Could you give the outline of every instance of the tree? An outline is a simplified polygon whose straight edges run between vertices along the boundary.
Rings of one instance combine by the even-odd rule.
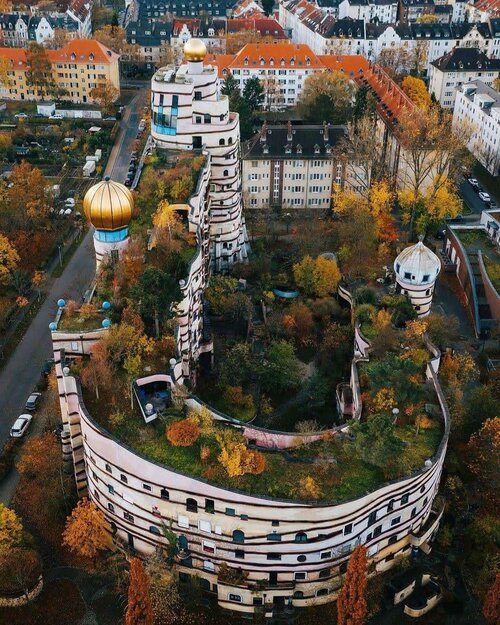
[[[283,325],[288,334],[292,336],[302,346],[307,345],[311,343],[315,327],[313,315],[310,309],[304,303],[294,303],[289,309],[287,313],[283,317]]]
[[[180,232],[182,226],[180,218],[178,214],[167,200],[162,200],[159,204],[157,209],[153,216],[153,225],[159,230],[168,232],[169,241],[171,242],[174,236]]]
[[[497,625],[500,621],[500,572],[496,574],[494,582],[488,590],[483,605],[483,614],[488,625]]]
[[[0,58],[0,85],[6,88],[9,88],[11,84],[11,78],[8,72],[11,71],[11,62],[5,55]]]
[[[338,597],[337,602],[338,625],[364,625],[367,612],[367,607],[365,597],[367,582],[366,570],[367,566],[367,552],[366,547],[362,545],[358,545],[354,549],[349,559],[346,576]]]
[[[222,82],[221,89],[221,93],[230,97],[236,92],[240,92],[238,83],[230,71],[226,76]]]
[[[299,362],[295,354],[295,350],[292,344],[284,340],[273,340],[268,347],[260,364],[260,379],[262,388],[267,392],[272,393],[279,393],[297,387],[300,381],[300,377]]]
[[[220,448],[218,459],[220,463],[226,471],[229,477],[235,477],[247,474],[259,475],[265,470],[266,464],[266,460],[262,453],[247,448],[243,436],[235,430],[231,428],[228,428],[216,433],[216,439]]]
[[[21,455],[16,464],[16,468],[21,475],[29,479],[34,479],[43,476],[48,479],[59,473],[59,466],[54,460],[60,453],[60,446],[56,437],[52,432],[46,432],[40,436],[28,439],[23,446]]]
[[[109,388],[112,381],[112,370],[108,359],[109,356],[101,341],[90,348],[90,357],[81,371],[81,380],[84,387],[94,387],[96,398],[99,399],[99,388]]]
[[[199,428],[195,420],[188,418],[176,421],[169,426],[166,432],[166,439],[174,446],[188,447],[194,444],[197,440],[199,438],[200,432]]]
[[[8,548],[16,546],[21,542],[23,530],[22,523],[18,516],[16,515],[15,511],[7,507],[2,503],[0,503],[0,553],[4,548]]]
[[[266,15],[268,16],[271,15],[275,4],[274,0],[262,0],[262,6]]]
[[[144,272],[138,281],[131,291],[134,298],[136,298],[141,315],[145,319],[150,319],[154,320],[156,337],[160,337],[160,322],[166,318],[169,314],[171,304],[180,299],[181,292],[177,282],[169,275],[160,269],[152,266],[146,268]]]
[[[350,429],[355,437],[353,448],[357,456],[361,458],[368,463],[380,467],[386,476],[392,476],[402,453],[405,449],[405,445],[403,441],[395,435],[395,428],[392,418],[387,414],[376,414],[369,417],[367,421],[353,423]]]
[[[111,545],[109,526],[103,514],[92,501],[85,498],[78,501],[77,505],[67,519],[63,535],[63,543],[80,556],[95,559],[99,552],[107,550]]]
[[[306,77],[302,93],[297,107],[304,119],[317,122],[322,121],[337,123],[345,123],[351,115],[353,100],[356,90],[355,84],[350,78],[340,71],[331,72],[315,72]]]
[[[375,119],[376,107],[376,101],[371,92],[370,88],[365,85],[361,85],[356,92],[352,114],[354,124],[357,124],[359,120],[367,116],[372,119]]]
[[[264,89],[258,77],[254,76],[247,81],[243,90],[242,96],[249,106],[252,113],[257,110],[261,108],[265,98]]]
[[[310,256],[305,256],[300,262],[293,265],[293,272],[295,281],[298,287],[304,291],[309,296],[323,297],[335,293],[341,278],[341,274],[339,269],[335,260],[320,256],[313,260]]]
[[[229,276],[216,275],[211,277],[209,285],[205,292],[205,296],[210,305],[211,313],[216,316],[226,314],[230,311],[235,293],[239,282],[234,278]]]
[[[398,46],[393,48],[383,48],[377,58],[377,62],[387,73],[391,78],[395,79],[407,71],[410,65],[410,52],[403,46]]]
[[[0,284],[7,284],[10,280],[12,273],[17,267],[20,261],[20,258],[16,250],[7,238],[7,237],[0,233]]]
[[[472,435],[468,443],[467,448],[469,460],[468,467],[483,489],[487,488],[491,496],[498,500],[498,494],[497,481],[500,474],[500,416],[495,418],[487,419],[479,431]]]
[[[32,277],[32,284],[37,288],[38,294],[38,300],[40,300],[41,296],[41,287],[44,282],[46,277],[44,271],[35,271]]]
[[[95,31],[94,38],[102,44],[114,52],[121,55],[126,54],[133,54],[137,47],[127,43],[126,32],[124,28],[108,24]]]
[[[98,85],[90,91],[90,98],[98,103],[105,113],[110,114],[113,112],[113,105],[119,96],[119,92],[109,80],[104,81],[106,82],[96,84]]]
[[[436,15],[432,14],[423,14],[417,18],[417,23],[422,24],[431,24],[436,23],[438,22],[438,18]]]
[[[56,90],[56,85],[52,73],[52,65],[45,48],[37,43],[33,42],[28,45],[26,54],[27,58],[27,63],[29,68],[26,73],[26,81],[28,85],[34,87],[42,96],[55,94]]]
[[[41,564],[40,559],[36,551],[32,549],[26,549],[18,547],[11,547],[9,548],[0,550],[0,594],[14,594],[22,591],[27,598],[29,592],[37,583],[41,573]]]
[[[431,98],[429,93],[423,80],[414,77],[408,74],[403,80],[401,85],[403,90],[414,103],[421,109],[425,111],[431,106]]]
[[[399,188],[403,189],[397,196],[403,209],[403,216],[409,225],[410,237],[413,236],[417,218],[419,218],[421,224],[430,219],[429,208],[439,192],[445,187],[451,192],[452,181],[458,178],[465,156],[465,146],[468,140],[466,131],[459,137],[452,132],[450,115],[431,106],[425,113],[417,109],[403,113],[400,119],[401,133],[400,137],[401,149],[400,160],[401,158]]]
[[[46,191],[48,184],[47,180],[40,169],[32,167],[28,162],[24,161],[17,165],[13,166],[7,196],[9,221],[14,229],[25,229],[32,231],[37,227],[41,220],[48,217],[52,202]]]
[[[133,558],[130,563],[130,577],[128,593],[128,601],[125,616],[125,625],[153,625],[153,611],[149,591],[149,577],[141,561],[137,558]]]
[[[302,497],[305,493],[309,499],[315,500],[319,499],[322,495],[321,490],[316,481],[312,476],[307,476],[300,479],[299,484],[299,488],[300,494]]]

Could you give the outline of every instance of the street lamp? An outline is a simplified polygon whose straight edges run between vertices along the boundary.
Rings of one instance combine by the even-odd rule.
[[[395,425],[397,421],[398,416],[400,412],[400,410],[396,407],[392,409],[392,413],[394,418],[393,420],[393,424]]]
[[[289,229],[292,218],[292,217],[291,213],[287,212],[286,214],[285,212],[284,218],[286,222],[287,230],[286,229],[287,234],[289,233]]]

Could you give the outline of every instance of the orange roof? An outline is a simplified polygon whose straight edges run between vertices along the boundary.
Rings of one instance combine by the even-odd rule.
[[[47,56],[52,63],[109,63],[119,58],[119,55],[113,52],[96,40],[86,39],[76,39],[67,43],[63,48],[56,50],[46,50]],[[23,48],[0,48],[0,56],[8,59],[11,63],[12,69],[28,69],[27,56],[27,50]]]
[[[219,71],[219,76],[223,76],[223,69],[230,70],[234,68],[253,67],[263,67],[308,68],[322,69],[323,65],[316,54],[306,44],[295,44],[289,43],[278,42],[274,43],[254,44],[246,44],[237,55],[208,55],[205,58],[205,63],[217,64]]]
[[[228,33],[238,32],[247,30],[256,31],[265,36],[271,36],[282,39],[286,39],[286,36],[281,25],[273,18],[264,18],[260,17],[256,18],[252,17],[253,18],[244,17],[246,18],[228,19],[227,22],[227,27]]]

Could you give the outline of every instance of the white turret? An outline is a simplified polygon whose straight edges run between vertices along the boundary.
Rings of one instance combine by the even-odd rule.
[[[404,249],[397,257],[394,262],[394,269],[396,276],[396,292],[403,294],[407,294],[419,317],[423,317],[429,314],[436,280],[441,268],[441,264],[438,256],[423,244],[423,237],[419,237],[418,243]]]

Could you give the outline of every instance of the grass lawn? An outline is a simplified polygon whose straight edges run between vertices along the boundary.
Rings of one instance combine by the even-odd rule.
[[[79,332],[84,332],[102,329],[102,322],[105,317],[104,313],[98,313],[87,318],[83,318],[77,313],[70,316],[63,314],[58,325],[58,331]]]

